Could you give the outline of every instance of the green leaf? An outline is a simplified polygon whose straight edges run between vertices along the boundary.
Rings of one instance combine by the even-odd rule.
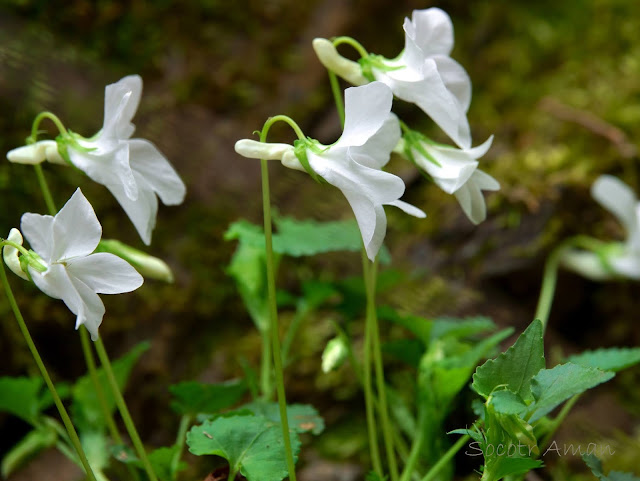
[[[206,384],[193,381],[184,382],[170,386],[169,390],[174,395],[175,399],[171,404],[172,409],[182,415],[186,414],[194,416],[200,413],[216,413],[237,403],[243,396],[247,390],[246,381],[237,379],[215,384]]]
[[[53,427],[46,425],[31,431],[16,444],[3,457],[0,469],[1,474],[4,479],[21,467],[40,452],[55,445],[57,440],[57,433]]]
[[[564,401],[572,397],[611,379],[616,375],[612,372],[602,371],[596,368],[585,367],[570,363],[566,363],[550,369],[541,370],[533,379],[531,383],[531,388],[535,402],[529,406],[530,422],[534,422],[548,413]]]
[[[186,463],[181,461],[176,466],[174,471],[173,464],[173,460],[179,450],[178,446],[158,448],[149,453],[148,457],[154,471],[157,475],[159,479],[168,481],[171,480],[176,479],[177,474],[188,467]],[[141,462],[138,465],[141,469],[143,466]]]
[[[399,325],[405,328],[415,335],[425,346],[428,345],[431,337],[431,332],[433,325],[433,321],[418,316],[401,314],[396,310],[389,306],[382,306],[377,309],[378,317],[383,320],[389,321]]]
[[[81,434],[81,441],[82,447],[92,468],[96,470],[102,470],[108,467],[110,458],[110,454],[108,448],[109,442],[104,430],[98,429],[92,430],[88,430],[85,428]]]
[[[610,471],[608,475],[604,475],[601,461],[593,454],[583,454],[582,457],[587,466],[589,467],[594,475],[602,481],[640,481],[640,478],[630,473],[615,471]]]
[[[450,435],[453,434],[458,434],[467,435],[474,441],[479,444],[481,444],[485,441],[483,435],[478,431],[474,429],[456,429],[446,433]]]
[[[432,340],[444,337],[465,338],[493,330],[496,326],[490,318],[482,316],[476,316],[462,319],[452,318],[442,318],[436,319],[433,323],[433,327],[430,336]]]
[[[0,411],[8,412],[21,418],[31,424],[36,424],[40,411],[40,394],[43,384],[42,379],[35,377],[31,378],[25,377],[0,377]]]
[[[527,406],[521,398],[517,394],[507,390],[503,390],[499,391],[495,391],[488,400],[497,413],[519,415],[527,410]]]
[[[75,424],[79,430],[90,432],[106,427],[106,421],[91,377],[87,374],[79,379],[73,386],[71,391],[72,401],[71,408]],[[142,342],[126,354],[111,364],[119,387],[123,390],[132,369],[140,357],[151,345],[147,342]],[[113,412],[116,406],[114,397],[110,389],[107,389],[108,383],[105,371],[101,367],[97,372],[98,382],[103,388],[103,392],[108,409]]]
[[[490,396],[494,389],[500,386],[504,386],[509,390],[517,394],[526,401],[531,399],[531,380],[539,371],[545,367],[542,323],[535,319],[518,339],[513,346],[493,360],[488,361],[478,368],[473,376],[473,383],[472,388],[479,394],[486,398]]]
[[[231,417],[221,417],[194,427],[187,434],[187,442],[190,452],[196,455],[215,455],[223,457],[229,462],[230,470],[230,477],[235,475],[238,471],[250,481],[279,481],[288,476],[288,471],[281,427],[261,416],[233,416]],[[291,438],[292,447],[296,460],[300,447],[298,436],[294,434]]]
[[[525,474],[531,470],[544,466],[542,461],[529,458],[511,457],[503,456],[497,465],[497,469],[493,471],[493,476],[489,479],[498,480],[507,476],[515,476]]]
[[[616,372],[634,365],[640,362],[640,347],[634,348],[604,348],[592,351],[586,351],[577,355],[569,356],[568,362],[588,367],[592,367],[600,369],[604,371],[612,371]]]
[[[321,433],[324,429],[324,421],[313,406],[304,404],[287,405],[287,416],[289,424],[289,429],[299,433],[308,432],[317,435]],[[244,405],[240,408],[248,410],[257,416],[262,416],[274,423],[280,423],[280,417],[279,404],[275,402],[255,401]]]
[[[404,362],[410,366],[417,368],[419,365],[421,359],[425,352],[424,344],[419,339],[397,339],[386,342],[381,346],[383,353],[388,354],[399,360]]]

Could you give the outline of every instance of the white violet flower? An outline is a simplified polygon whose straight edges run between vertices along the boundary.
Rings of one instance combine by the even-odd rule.
[[[45,160],[65,164],[63,156],[66,152],[69,162],[84,172],[93,180],[107,187],[121,205],[133,223],[145,244],[150,244],[152,231],[155,226],[158,203],[156,195],[167,205],[177,205],[183,201],[186,190],[185,185],[169,162],[150,141],[132,138],[135,128],[131,122],[139,103],[142,90],[142,78],[132,74],[105,88],[105,106],[103,127],[97,134],[88,139],[71,132],[58,138],[58,144],[50,140],[45,140],[13,150],[6,155],[10,161],[21,163],[39,163]]]
[[[471,147],[470,129],[466,115],[471,99],[471,83],[468,75],[462,66],[450,57],[454,42],[453,27],[450,17],[440,8],[431,8],[423,10],[414,10],[411,21],[406,17],[403,27],[405,31],[405,48],[396,59],[388,59],[372,54],[360,61],[363,66],[362,73],[365,77],[369,76],[388,85],[399,99],[416,104],[459,146],[464,149]],[[325,40],[317,39],[313,44],[319,58],[324,65],[348,81],[360,82],[354,63],[342,58],[335,50],[331,51]]]
[[[408,156],[417,167],[425,171],[443,191],[449,194],[454,194],[468,218],[476,225],[486,220],[486,204],[481,190],[498,191],[501,186],[493,177],[478,169],[478,159],[488,151],[493,141],[493,136],[479,146],[467,149],[461,149],[433,142],[420,134],[415,132],[406,133],[399,149]]]
[[[627,233],[627,237],[625,243],[608,243],[596,252],[573,250],[567,251],[562,257],[562,262],[564,266],[579,273],[584,276],[593,280],[606,280],[616,277],[625,277],[636,280],[640,280],[640,202],[631,188],[616,177],[608,175],[602,175],[592,185],[591,194],[598,203],[617,217]]]
[[[342,191],[354,211],[368,256],[371,260],[375,259],[384,239],[387,221],[383,205],[393,205],[416,217],[425,217],[425,213],[412,205],[399,200],[405,189],[402,179],[392,174],[380,170],[389,160],[391,152],[400,138],[399,120],[390,112],[393,96],[389,88],[380,82],[374,82],[364,86],[351,88],[345,90],[345,122],[343,134],[333,145],[325,146],[310,140],[296,142],[296,148],[285,144],[264,144],[246,139],[236,142],[236,152],[246,157],[272,159],[280,159],[285,166],[302,171],[307,170],[303,164],[307,164],[311,172]]]
[[[85,325],[94,341],[98,336],[98,328],[102,321],[105,308],[98,294],[115,294],[133,291],[142,285],[143,277],[125,261],[115,255],[107,253],[93,253],[100,241],[102,228],[91,205],[78,188],[65,206],[54,216],[27,213],[22,216],[21,231],[39,258],[38,261],[47,268],[42,271],[27,263],[28,274],[39,289],[51,297],[63,300],[69,309],[77,316],[76,329],[81,325]],[[5,245],[4,252],[5,259],[17,257],[16,248]],[[22,239],[17,230],[13,229],[9,239],[18,244],[22,244]],[[12,270],[16,273],[16,264],[10,260]]]

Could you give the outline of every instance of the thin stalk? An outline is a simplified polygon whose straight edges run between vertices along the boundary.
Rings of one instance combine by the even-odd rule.
[[[278,316],[276,300],[275,275],[275,265],[272,246],[272,228],[270,190],[267,160],[261,159],[261,168],[265,241],[270,322],[270,331],[272,344],[275,380],[285,450],[290,480],[296,481],[295,462],[291,446],[286,400],[279,333]],[[277,121],[284,121],[292,127],[300,139],[304,139],[303,133],[294,121],[288,117],[280,115],[271,118],[266,121],[260,135],[260,141],[265,142],[270,127]]]
[[[265,331],[261,331],[262,352],[261,357],[260,384],[262,393],[262,398],[266,400],[271,400],[273,393],[271,365],[272,349],[269,330]]]
[[[101,339],[99,337],[95,343],[96,350],[101,363],[106,375],[120,413],[130,438],[148,476],[151,481],[158,481],[148,458],[145,450],[131,417],[128,409],[121,392],[114,374],[111,364]]]
[[[369,273],[371,266],[365,251],[363,248],[362,256],[365,286],[367,301],[365,327],[365,334],[363,358],[363,387],[365,399],[365,407],[368,431],[370,453],[373,469],[380,479],[383,479],[383,473],[377,436],[377,426],[375,418],[375,400],[372,383],[372,372],[371,368],[372,360],[372,351],[373,343],[372,324],[369,319],[370,315],[370,283],[371,277]]]
[[[51,394],[69,436],[70,441],[77,453],[81,463],[90,481],[96,481],[96,478],[89,463],[76,431],[51,379],[46,368],[29,332],[23,317],[15,299],[6,275],[3,262],[0,262],[0,277],[4,286],[10,305],[18,322],[19,327],[43,378]]]
[[[178,432],[174,446],[175,445],[179,447],[171,461],[171,473],[177,473],[178,468],[182,455],[184,448],[187,430],[192,421],[191,416],[187,415],[183,415],[181,419]],[[172,481],[175,481],[175,475],[172,479]]]
[[[406,462],[401,476],[400,477],[400,481],[409,481],[414,470],[419,460],[419,456],[423,446],[424,442],[424,437],[423,430],[419,430],[416,437],[413,442],[409,456]]]
[[[43,170],[40,164],[35,164],[34,167],[39,184],[44,197],[45,203],[50,214],[55,216],[57,210],[43,172]]]
[[[68,135],[68,132],[58,117],[54,114],[50,112],[42,112],[36,116],[32,125],[31,136],[27,141],[35,142],[37,138],[38,134],[38,128],[43,119],[47,119],[51,120],[56,126],[61,134]]]
[[[467,434],[459,439],[439,460],[427,473],[422,479],[421,481],[431,481],[435,478],[442,468],[446,466],[455,455],[470,438],[471,437]]]
[[[344,104],[338,78],[336,74],[332,71],[328,70],[329,79],[334,100],[339,117],[340,121],[342,127],[344,127],[345,117],[345,111]]]
[[[365,48],[357,41],[351,37],[345,36],[341,36],[333,39],[332,43],[336,47],[342,44],[347,44],[354,48],[362,58],[368,57],[369,55]]]
[[[559,413],[553,421],[551,427],[549,431],[545,436],[539,446],[544,449],[549,443],[551,439],[568,414],[580,397],[580,394],[576,394],[564,404],[564,405]]]
[[[369,276],[367,299],[367,322],[371,323],[372,345],[379,405],[379,410],[381,419],[383,438],[390,475],[391,481],[397,481],[398,477],[398,468],[393,445],[393,439],[391,425],[389,416],[384,377],[384,369],[382,360],[381,345],[378,321],[375,303],[376,279],[378,261],[377,257],[373,264],[365,273]],[[368,259],[362,258],[368,264]]]

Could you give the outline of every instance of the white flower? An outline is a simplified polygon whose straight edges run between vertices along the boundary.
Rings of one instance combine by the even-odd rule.
[[[102,229],[91,205],[78,188],[70,199],[55,217],[30,213],[24,214],[21,221],[21,230],[33,249],[47,268],[43,273],[29,265],[29,274],[38,288],[51,297],[62,300],[73,313],[77,315],[76,329],[84,323],[94,341],[98,336],[98,328],[106,311],[98,294],[115,294],[129,292],[136,289],[142,285],[143,279],[127,262],[112,254],[104,253],[91,254],[97,247],[101,237]]]
[[[383,60],[381,69],[372,64],[372,72],[376,80],[382,81],[390,87],[397,98],[416,104],[431,117],[454,142],[464,149],[471,147],[470,130],[466,115],[471,99],[471,82],[464,68],[449,56],[454,44],[452,21],[445,12],[437,8],[413,11],[412,20],[406,18],[403,27],[405,31],[405,48],[398,58],[391,60]]]
[[[640,280],[640,202],[631,188],[615,177],[608,175],[603,175],[596,180],[591,189],[591,193],[595,200],[617,217],[627,233],[627,240],[622,244],[617,243],[607,244],[598,252],[580,251],[570,250],[562,256],[563,265],[593,280],[605,280],[619,276]]]
[[[52,163],[66,165],[64,159],[59,155],[57,143],[53,140],[42,140],[32,144],[13,149],[7,153],[7,159],[13,163],[38,165],[46,160]]]
[[[330,184],[341,189],[354,211],[368,256],[371,260],[375,258],[382,244],[386,231],[386,217],[383,205],[393,205],[416,217],[425,217],[424,212],[411,205],[399,200],[405,189],[403,181],[395,175],[380,170],[388,161],[392,150],[400,138],[400,130],[397,118],[390,112],[393,96],[388,87],[378,81],[361,87],[350,88],[345,91],[345,124],[342,136],[331,146],[324,146],[316,142],[309,142],[301,152],[295,152],[293,147],[283,144],[270,144],[269,150],[271,157],[263,156],[258,142],[243,140],[236,143],[236,151],[241,155],[258,158],[280,158],[285,166],[299,170],[305,170],[299,156],[305,156],[312,171]]]
[[[466,149],[459,149],[429,141],[418,134],[406,135],[410,140],[414,135],[416,140],[405,141],[405,146],[410,149],[409,154],[416,165],[428,173],[443,191],[455,195],[466,215],[474,224],[478,224],[486,219],[486,210],[485,201],[481,191],[486,190],[494,191],[499,189],[499,184],[494,178],[477,168],[479,164],[477,160],[487,152],[492,144],[493,136],[477,147]]]

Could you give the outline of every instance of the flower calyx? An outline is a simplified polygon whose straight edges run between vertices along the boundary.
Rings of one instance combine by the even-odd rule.
[[[32,250],[28,250],[23,247],[23,238],[21,233],[17,228],[12,228],[7,239],[1,241],[0,243],[3,247],[3,258],[5,263],[13,273],[25,280],[30,281],[29,266],[38,272],[42,273],[46,272],[48,268],[45,262],[37,253]]]
[[[326,151],[327,149],[315,139],[307,138],[305,139],[298,139],[294,141],[294,153],[299,162],[307,173],[318,183],[326,183],[326,181],[314,171],[310,164],[307,153],[308,150],[319,155]]]

